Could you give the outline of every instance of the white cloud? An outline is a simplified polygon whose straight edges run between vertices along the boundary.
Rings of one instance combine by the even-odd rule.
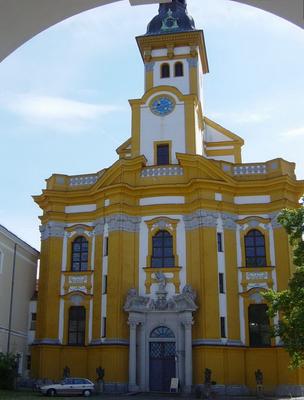
[[[118,106],[82,102],[62,97],[48,96],[44,96],[32,94],[20,94],[18,95],[2,96],[0,99],[0,107],[24,119],[29,123],[37,125],[49,126],[69,132],[78,132],[83,130],[88,124],[97,120],[101,117],[105,115],[118,110]]]
[[[282,133],[281,132],[281,137],[285,139],[293,138],[295,137],[304,136],[304,127],[299,127],[301,128],[291,129],[289,130]]]

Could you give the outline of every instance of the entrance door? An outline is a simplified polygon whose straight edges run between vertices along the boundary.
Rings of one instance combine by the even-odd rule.
[[[150,391],[162,391],[166,392],[170,391],[170,387],[171,379],[176,376],[175,365],[175,356],[176,352],[175,347],[175,342],[150,342],[150,366],[149,370],[150,380]]]

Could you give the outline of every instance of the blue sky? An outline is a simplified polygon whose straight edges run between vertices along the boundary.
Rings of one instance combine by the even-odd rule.
[[[113,163],[117,157],[115,149],[130,136],[131,115],[127,99],[142,97],[144,72],[142,62],[134,36],[144,34],[148,23],[157,12],[157,5],[133,7],[125,0],[120,2],[98,8],[71,18],[41,33],[16,51],[0,64],[0,118],[1,162],[0,175],[1,185],[0,222],[29,243],[39,249],[38,216],[42,213],[32,200],[31,195],[39,194],[45,186],[45,180],[53,173],[77,174],[95,172]],[[278,156],[297,163],[297,177],[304,180],[303,150],[304,146],[304,119],[303,104],[304,82],[304,31],[288,22],[257,9],[227,0],[188,0],[188,10],[195,20],[197,28],[204,30],[209,62],[210,72],[204,79],[204,111],[207,116],[244,138],[243,162],[267,161]]]

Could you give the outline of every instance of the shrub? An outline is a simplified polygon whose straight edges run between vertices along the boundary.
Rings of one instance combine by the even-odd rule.
[[[17,360],[15,355],[10,353],[9,354],[5,354],[0,352],[0,389],[13,389],[15,385],[15,380],[17,376]]]

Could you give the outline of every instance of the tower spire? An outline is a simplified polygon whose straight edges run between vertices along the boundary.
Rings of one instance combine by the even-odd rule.
[[[195,24],[193,18],[188,14],[187,9],[187,4],[186,0],[172,0],[172,3],[165,3],[159,5],[158,15],[153,18],[148,25],[146,35],[156,35],[169,33],[176,32],[184,32],[191,31],[195,30]]]

